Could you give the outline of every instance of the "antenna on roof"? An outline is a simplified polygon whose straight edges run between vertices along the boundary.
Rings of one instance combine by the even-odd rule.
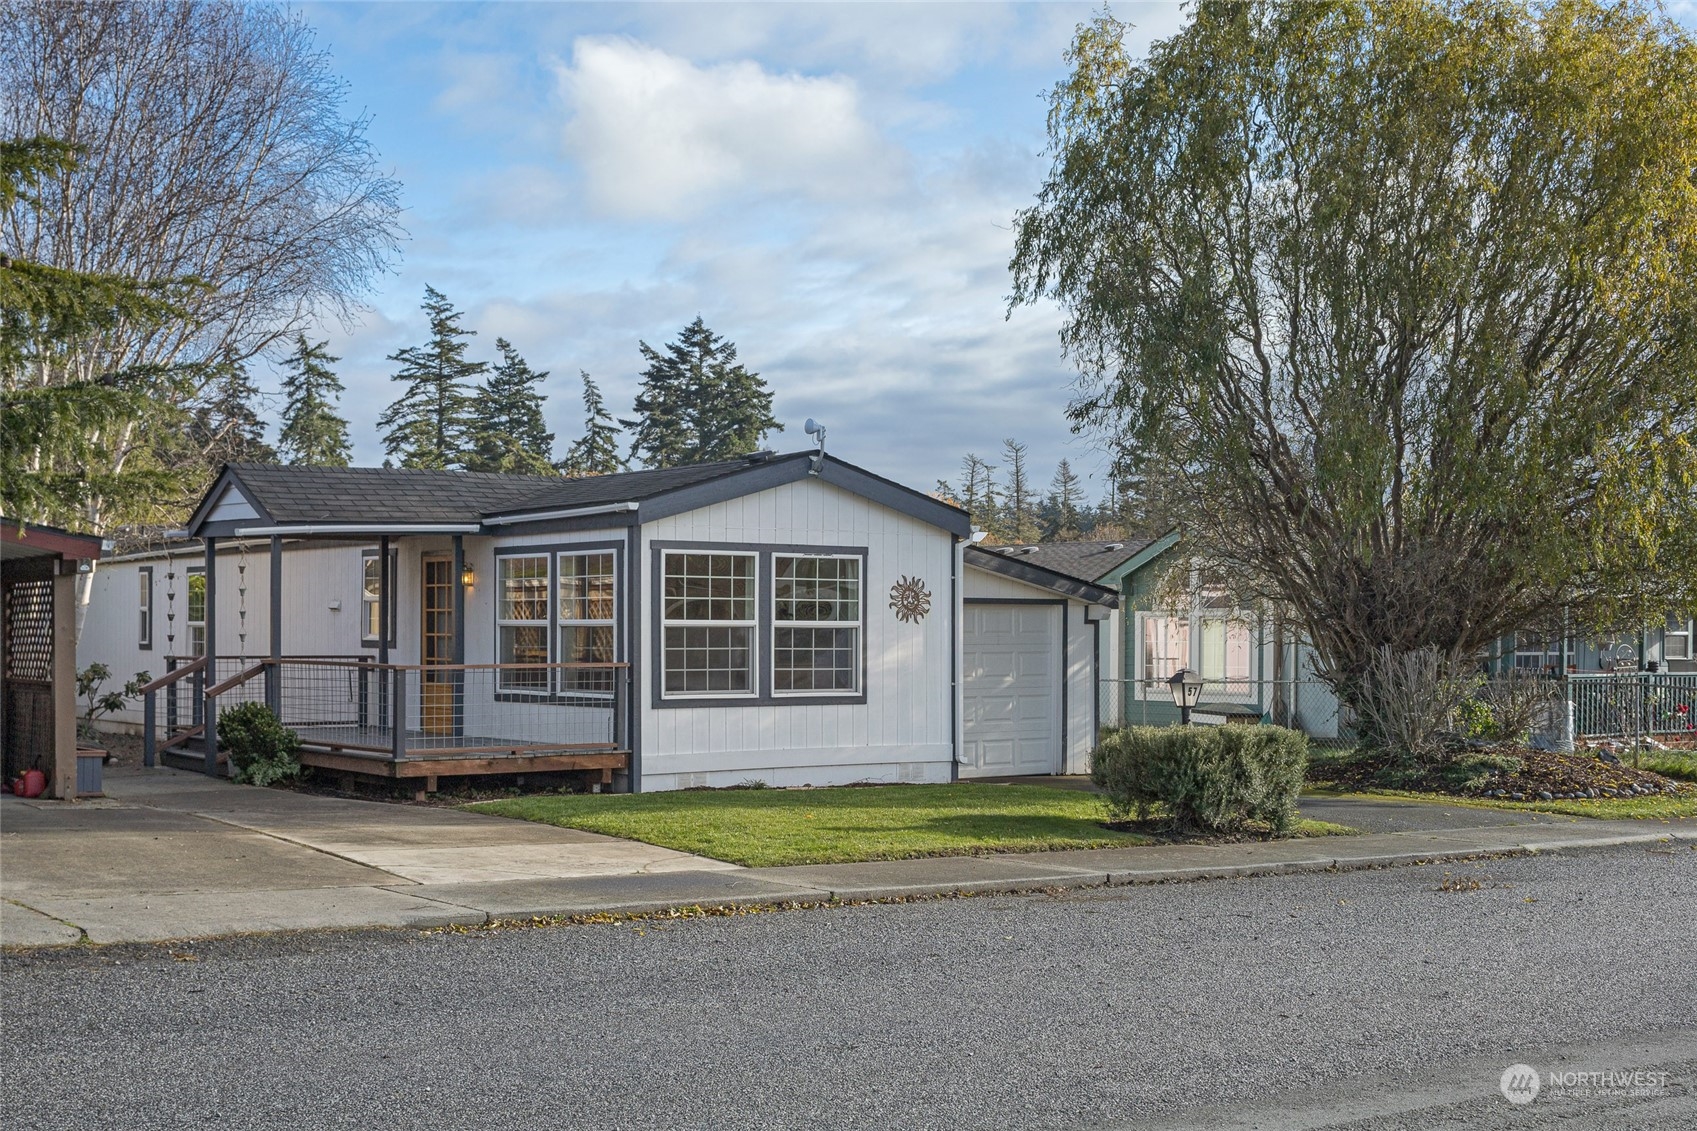
[[[817,450],[811,461],[810,475],[819,475],[823,463],[826,433],[826,427],[810,417],[806,421],[804,427],[805,433],[816,438]]]

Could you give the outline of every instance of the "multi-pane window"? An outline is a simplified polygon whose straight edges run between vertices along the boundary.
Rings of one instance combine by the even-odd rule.
[[[612,552],[559,554],[558,558],[558,659],[564,663],[612,663],[615,659],[615,564]],[[567,669],[561,670],[561,692],[609,694],[614,690],[612,669]]]
[[[549,660],[549,559],[547,555],[503,556],[497,559],[497,662],[501,664],[547,664]],[[545,666],[532,669],[498,669],[499,690],[547,694],[549,690],[549,671]]]
[[[138,568],[139,587],[138,600],[139,617],[138,638],[138,647],[142,650],[152,649],[153,623],[153,593],[154,571],[152,567],[144,566]]]
[[[859,558],[775,555],[773,559],[773,693],[853,693],[859,690],[861,667],[861,563]]]
[[[750,696],[755,695],[756,561],[755,554],[668,552],[663,555],[662,606],[662,695]]]
[[[206,654],[206,580],[203,568],[197,568],[189,570],[187,580],[188,588],[186,601],[185,622],[188,635],[189,657],[198,657]]]
[[[1560,639],[1550,639],[1536,633],[1518,633],[1515,639],[1514,665],[1517,670],[1542,671],[1561,668],[1562,660],[1562,645]]]
[[[1138,618],[1141,623],[1142,677],[1146,683],[1163,682],[1177,672],[1190,666],[1190,621],[1186,618],[1141,613]]]
[[[375,644],[379,641],[382,625],[380,598],[382,587],[380,553],[377,549],[363,552],[361,625],[362,639],[365,643]],[[390,553],[389,588],[389,645],[395,644],[396,622],[396,599],[398,555],[393,549]]]
[[[1693,658],[1693,622],[1689,620],[1682,620],[1669,616],[1663,638],[1663,656],[1665,660],[1689,660]]]

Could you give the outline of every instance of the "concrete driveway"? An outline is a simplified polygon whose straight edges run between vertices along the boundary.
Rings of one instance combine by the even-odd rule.
[[[467,884],[738,869],[734,865],[613,837],[461,811],[352,800],[241,786],[182,771],[113,768],[106,778],[107,799],[72,804],[5,797],[0,806],[0,931],[8,944],[76,941],[84,930],[93,941],[173,937],[302,925],[303,908],[314,907],[313,925],[333,927],[378,922],[410,927],[454,920],[455,907],[433,895]]]

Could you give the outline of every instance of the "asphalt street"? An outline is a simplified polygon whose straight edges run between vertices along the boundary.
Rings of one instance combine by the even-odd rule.
[[[0,1118],[6,1128],[965,1128],[1676,1127],[1697,1124],[1691,1091],[1697,1047],[1697,850],[1681,844],[1465,863],[695,919],[460,933],[373,931],[7,956],[3,971],[6,1071]],[[1658,1096],[1546,1096],[1514,1109],[1495,1092],[1502,1069],[1519,1061],[1545,1070],[1661,1069],[1670,1083]]]

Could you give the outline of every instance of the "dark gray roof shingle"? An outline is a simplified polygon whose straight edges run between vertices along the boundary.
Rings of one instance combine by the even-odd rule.
[[[474,523],[489,516],[581,508],[642,500],[748,470],[760,464],[741,459],[574,479],[560,477],[418,469],[287,466],[234,462],[227,466],[254,500],[278,523]],[[764,461],[769,464],[807,457],[808,453],[794,453]]]
[[[1152,537],[1142,537],[1119,542],[1061,542],[1021,545],[980,547],[1018,561],[1028,562],[1076,579],[1095,582],[1123,564],[1158,540]]]

